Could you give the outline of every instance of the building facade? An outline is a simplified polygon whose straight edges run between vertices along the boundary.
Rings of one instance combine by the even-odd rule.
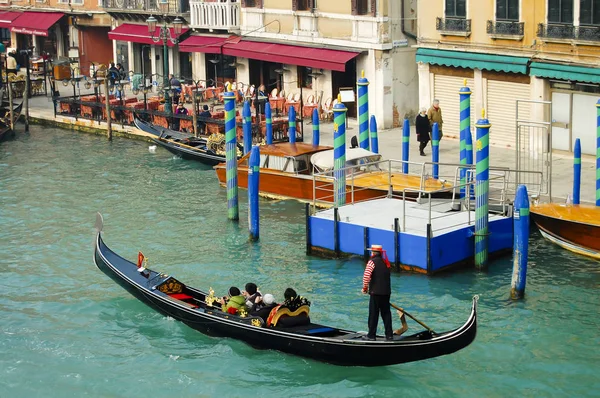
[[[336,98],[340,91],[345,93],[344,102],[351,117],[356,115],[356,83],[362,72],[369,81],[370,114],[375,115],[380,127],[388,128],[399,124],[404,115],[416,113],[418,86],[414,45],[417,0],[396,1],[388,0],[273,0],[213,1],[191,0],[190,27],[195,33],[181,44],[180,51],[190,51],[193,61],[193,75],[200,80],[234,81],[259,86],[264,85],[268,93],[274,88],[290,93],[301,93],[305,103],[311,95],[320,104]],[[403,23],[403,14],[409,23]]]
[[[421,106],[429,106],[434,98],[438,98],[444,111],[444,134],[459,135],[459,90],[464,84],[465,79],[472,92],[471,120],[473,125],[484,108],[492,125],[490,136],[491,145],[515,147],[519,124],[536,123],[544,128],[544,123],[548,123],[547,140],[542,145],[544,151],[549,144],[553,149],[571,151],[576,137],[581,139],[583,153],[595,154],[595,104],[600,95],[600,0],[418,0],[418,28],[417,61],[419,77],[419,101]],[[527,101],[552,101],[545,105]]]

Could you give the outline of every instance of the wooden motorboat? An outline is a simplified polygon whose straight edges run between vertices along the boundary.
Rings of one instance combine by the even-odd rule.
[[[407,336],[394,335],[393,340],[387,340],[382,336],[377,336],[375,340],[364,340],[365,334],[315,323],[308,317],[307,322],[288,327],[278,324],[273,327],[266,327],[263,319],[255,316],[246,316],[227,313],[212,305],[213,294],[186,285],[172,276],[138,266],[109,249],[102,239],[102,216],[98,213],[96,226],[98,231],[95,242],[94,261],[99,269],[135,297],[156,311],[182,322],[194,329],[209,335],[239,339],[257,348],[277,350],[296,355],[343,366],[384,366],[422,360],[453,353],[466,347],[475,339],[477,328],[477,297],[473,298],[470,315],[463,325],[453,330],[439,333],[428,330]]]
[[[260,195],[282,199],[294,199],[311,202],[315,199],[322,202],[334,203],[333,150],[330,146],[315,146],[304,143],[278,143],[260,147],[261,162],[259,186]],[[346,175],[346,203],[355,202],[386,196],[392,187],[393,194],[401,198],[404,189],[420,190],[433,192],[445,188],[451,188],[451,184],[435,179],[382,170],[377,162],[382,160],[381,155],[361,148],[346,148],[346,165],[348,169]],[[238,187],[247,188],[249,153],[238,161]],[[226,164],[222,163],[214,167],[221,185],[226,186]],[[449,191],[431,195],[437,198],[451,197],[453,192]],[[406,198],[413,200],[418,196],[418,192],[406,192]]]
[[[600,259],[600,207],[591,205],[580,204],[578,205],[554,203],[544,203],[542,204],[532,204],[530,211],[532,219],[538,228],[543,237],[552,242],[570,251],[597,259]]]

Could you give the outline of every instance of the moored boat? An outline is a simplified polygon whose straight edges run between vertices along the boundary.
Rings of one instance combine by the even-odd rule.
[[[327,203],[334,203],[333,148],[326,146],[315,146],[304,143],[278,143],[260,147],[261,164],[259,186],[260,195],[283,199],[293,199],[310,202],[314,200]],[[432,192],[448,188],[447,191],[433,193],[432,197],[441,198],[452,197],[451,185],[441,180],[420,176],[387,171],[380,168],[381,155],[361,148],[346,148],[346,182],[347,202],[355,202],[387,196],[391,189],[393,195],[401,197],[405,189],[413,190],[406,193],[406,197],[413,200],[420,194],[416,191],[427,191]],[[249,153],[238,161],[238,187],[247,188]],[[215,167],[220,184],[226,186],[226,164],[222,163]]]
[[[532,219],[535,223],[543,237],[552,242],[570,251],[597,259],[600,259],[600,207],[591,205],[580,204],[576,205],[556,203],[547,203],[537,204],[533,203],[530,210]]]
[[[257,348],[277,350],[296,355],[343,366],[384,366],[422,360],[453,353],[466,347],[475,340],[477,328],[477,297],[473,298],[470,315],[463,325],[451,331],[435,332],[428,330],[407,336],[395,336],[392,341],[378,335],[374,341],[362,339],[365,334],[314,323],[307,315],[307,322],[289,326],[281,326],[279,321],[274,327],[266,326],[262,318],[227,313],[212,305],[214,294],[188,286],[171,276],[135,264],[117,254],[107,247],[102,238],[102,216],[98,213],[96,226],[97,230],[94,252],[94,262],[99,269],[135,297],[156,311],[180,321],[192,328],[209,335],[239,339]],[[279,312],[272,318],[279,317]]]
[[[0,141],[2,141],[15,136],[15,132],[11,127],[10,114],[10,110],[8,102],[4,103],[4,101],[1,108],[0,106]],[[17,122],[20,116],[22,110],[23,102],[13,107],[13,125]]]

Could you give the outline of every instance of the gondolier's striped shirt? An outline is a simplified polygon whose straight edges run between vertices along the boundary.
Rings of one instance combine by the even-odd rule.
[[[366,266],[366,268],[363,277],[363,290],[367,290],[370,282],[373,270],[374,270],[375,264],[372,260],[369,260]]]

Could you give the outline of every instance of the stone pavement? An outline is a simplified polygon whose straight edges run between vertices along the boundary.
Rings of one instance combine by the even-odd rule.
[[[79,128],[85,130],[89,128],[106,131],[106,123],[100,123],[82,119],[75,123],[74,118],[58,115],[55,119],[52,107],[53,103],[49,97],[37,96],[30,99],[30,116],[41,121],[48,121],[66,128]],[[552,175],[551,184],[553,201],[563,201],[572,192],[573,170],[573,153],[554,151],[552,155]],[[396,128],[378,132],[379,144],[379,150],[384,159],[402,159],[402,128]],[[595,203],[595,157],[588,155],[582,155],[581,202]],[[440,163],[459,163],[459,138],[446,133],[440,144]],[[514,169],[516,162],[516,152],[512,149],[490,146],[490,167],[506,167]],[[417,163],[431,162],[431,142],[426,149],[427,157],[419,157],[418,146],[414,126],[411,126],[410,147],[409,161]],[[321,121],[320,137],[322,145],[333,145],[333,123],[329,121]],[[128,136],[148,136],[134,127],[113,123],[113,132],[115,136],[123,135]],[[356,119],[350,119],[348,123],[347,138],[347,144],[350,145],[351,136],[358,135],[358,127]],[[449,180],[454,180],[455,167],[448,166],[440,168],[440,177]],[[304,123],[305,133],[303,142],[312,142],[312,125],[309,120],[305,118]],[[411,164],[410,171],[418,173],[421,168],[420,164]],[[82,95],[94,92],[90,90],[82,90]],[[64,91],[64,86],[58,89]]]

